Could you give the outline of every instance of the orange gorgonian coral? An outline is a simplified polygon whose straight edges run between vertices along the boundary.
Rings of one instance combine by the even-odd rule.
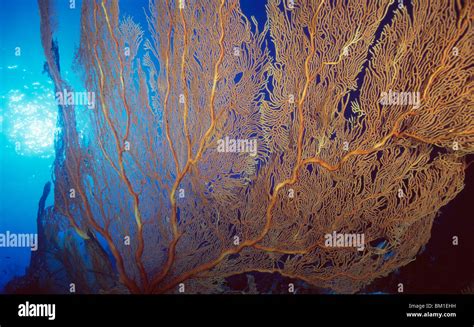
[[[85,291],[148,293],[183,292],[220,293],[227,277],[248,272],[274,272],[320,287],[352,293],[414,260],[421,247],[427,243],[436,213],[463,189],[466,155],[474,153],[473,64],[473,7],[471,1],[417,0],[408,6],[396,1],[269,0],[266,7],[268,20],[263,26],[243,13],[238,0],[151,1],[146,11],[148,26],[140,26],[130,18],[121,19],[116,1],[86,0],[82,4],[81,41],[77,57],[87,90],[95,93],[96,105],[89,113],[90,130],[81,138],[76,127],[77,113],[72,106],[59,108],[62,133],[58,136],[55,172],[55,209],[50,214],[50,223],[67,224],[74,236],[67,237],[60,256],[76,273],[73,280]],[[57,90],[72,90],[62,78],[51,47],[54,28],[48,1],[42,1],[42,34],[49,70]],[[73,245],[78,234],[86,242],[85,250]]]

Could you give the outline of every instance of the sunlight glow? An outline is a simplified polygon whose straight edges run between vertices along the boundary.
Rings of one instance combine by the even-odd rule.
[[[25,95],[18,90],[11,90],[8,95],[8,102],[6,115],[6,119],[10,123],[6,127],[6,132],[10,140],[14,144],[16,152],[21,155],[30,156],[51,157],[54,153],[54,137],[56,126],[56,107],[52,95],[44,95],[37,96],[33,99],[27,99]]]

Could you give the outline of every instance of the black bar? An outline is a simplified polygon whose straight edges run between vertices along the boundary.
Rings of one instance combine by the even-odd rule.
[[[131,326],[154,326],[181,325],[187,320],[195,326],[219,320],[219,325],[224,326],[232,322],[241,325],[254,325],[257,319],[262,321],[266,327],[273,321],[280,322],[284,319],[291,321],[291,326],[298,326],[307,321],[303,326],[320,326],[324,325],[339,326],[343,323],[362,325],[373,324],[379,326],[385,325],[390,326],[397,322],[401,326],[474,326],[474,295],[241,295],[92,295],[1,295],[0,300],[0,327],[19,326],[68,326],[73,323],[94,326],[100,322],[121,326],[127,321],[133,322]],[[46,317],[19,317],[19,305],[27,304],[55,304],[55,320],[50,320]],[[454,313],[457,317],[407,317],[407,313],[450,313]],[[228,317],[223,320],[217,317]]]

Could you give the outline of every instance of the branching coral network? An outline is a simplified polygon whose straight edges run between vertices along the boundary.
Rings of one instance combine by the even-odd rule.
[[[76,60],[87,90],[96,94],[97,104],[88,114],[89,129],[80,137],[76,122],[79,115],[77,108],[59,106],[61,133],[56,137],[55,204],[48,223],[71,232],[57,250],[60,258],[66,254],[75,262],[64,269],[83,292],[173,293],[223,293],[227,277],[250,272],[276,273],[338,292],[352,293],[414,260],[421,248],[428,242],[436,213],[463,189],[466,155],[474,153],[473,64],[473,7],[470,1],[414,1],[409,4],[393,1],[269,0],[266,8],[268,20],[264,25],[243,14],[238,0],[152,1],[145,10],[147,26],[140,26],[130,17],[121,18],[117,1],[87,0],[82,3],[81,39]],[[62,77],[52,47],[55,26],[50,2],[41,0],[42,38],[50,74],[57,90],[73,90]],[[327,244],[326,235],[363,235],[363,246]],[[84,239],[85,249],[76,249],[74,237]],[[246,150],[255,143],[257,149],[252,155]],[[225,140],[226,146],[219,150],[219,143]]]

